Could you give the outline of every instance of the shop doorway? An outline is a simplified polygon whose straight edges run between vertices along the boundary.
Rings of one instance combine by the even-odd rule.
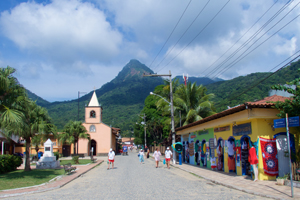
[[[183,141],[183,146],[182,157],[183,161],[181,162],[185,162],[186,158],[185,160],[185,141]]]
[[[63,147],[62,151],[63,157],[67,157],[70,156],[70,145],[63,145]]]
[[[201,143],[201,162],[203,167],[207,167],[207,159],[206,154],[207,150],[206,145],[206,141],[204,138]]]
[[[200,142],[198,139],[195,143],[195,159],[196,165],[200,165],[200,156],[201,158],[200,153]]]
[[[236,172],[235,156],[235,152],[234,148],[235,144],[235,140],[231,135],[228,139],[227,145],[228,151],[228,166],[229,172]]]
[[[249,151],[251,147],[252,146],[250,137],[246,135],[243,135],[241,138],[241,155],[242,171],[242,175],[251,175],[251,169],[250,164],[248,160],[249,155]]]
[[[185,162],[188,163],[189,163],[189,143],[190,142],[186,141],[185,150],[185,159],[186,157]]]
[[[220,171],[224,171],[224,161],[223,146],[224,146],[223,144],[224,142],[222,138],[219,138],[217,142],[217,152],[218,158],[217,169]]]
[[[281,132],[274,135],[274,138],[276,138],[276,144],[278,160],[278,167],[279,177],[281,177],[285,175],[290,172],[289,167],[288,147],[287,137],[286,132]],[[289,135],[290,139],[290,147],[291,153],[295,154],[295,144],[294,135],[292,134]],[[293,163],[294,159],[292,156],[292,161]]]
[[[97,142],[96,141],[92,139],[91,142],[91,148],[93,148],[93,156],[96,156],[96,152]]]

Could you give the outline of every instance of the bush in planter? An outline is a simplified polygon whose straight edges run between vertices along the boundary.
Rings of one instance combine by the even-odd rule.
[[[79,164],[79,156],[74,156],[73,158],[72,156],[72,160],[75,164]]]

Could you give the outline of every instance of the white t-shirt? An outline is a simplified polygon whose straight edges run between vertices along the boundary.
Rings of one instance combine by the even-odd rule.
[[[114,160],[115,155],[114,151],[112,151],[108,153],[109,160]]]
[[[173,151],[167,150],[165,152],[165,158],[171,158],[172,152]]]

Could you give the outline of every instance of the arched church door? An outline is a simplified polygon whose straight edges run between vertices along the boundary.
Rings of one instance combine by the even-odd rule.
[[[93,155],[95,156],[96,155],[96,151],[97,143],[95,140],[91,140],[91,148],[93,148]]]

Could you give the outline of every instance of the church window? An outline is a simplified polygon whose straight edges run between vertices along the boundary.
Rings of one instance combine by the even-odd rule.
[[[96,129],[94,125],[91,125],[90,128],[90,132],[96,132]]]
[[[90,118],[96,118],[96,113],[93,109],[90,113]]]

